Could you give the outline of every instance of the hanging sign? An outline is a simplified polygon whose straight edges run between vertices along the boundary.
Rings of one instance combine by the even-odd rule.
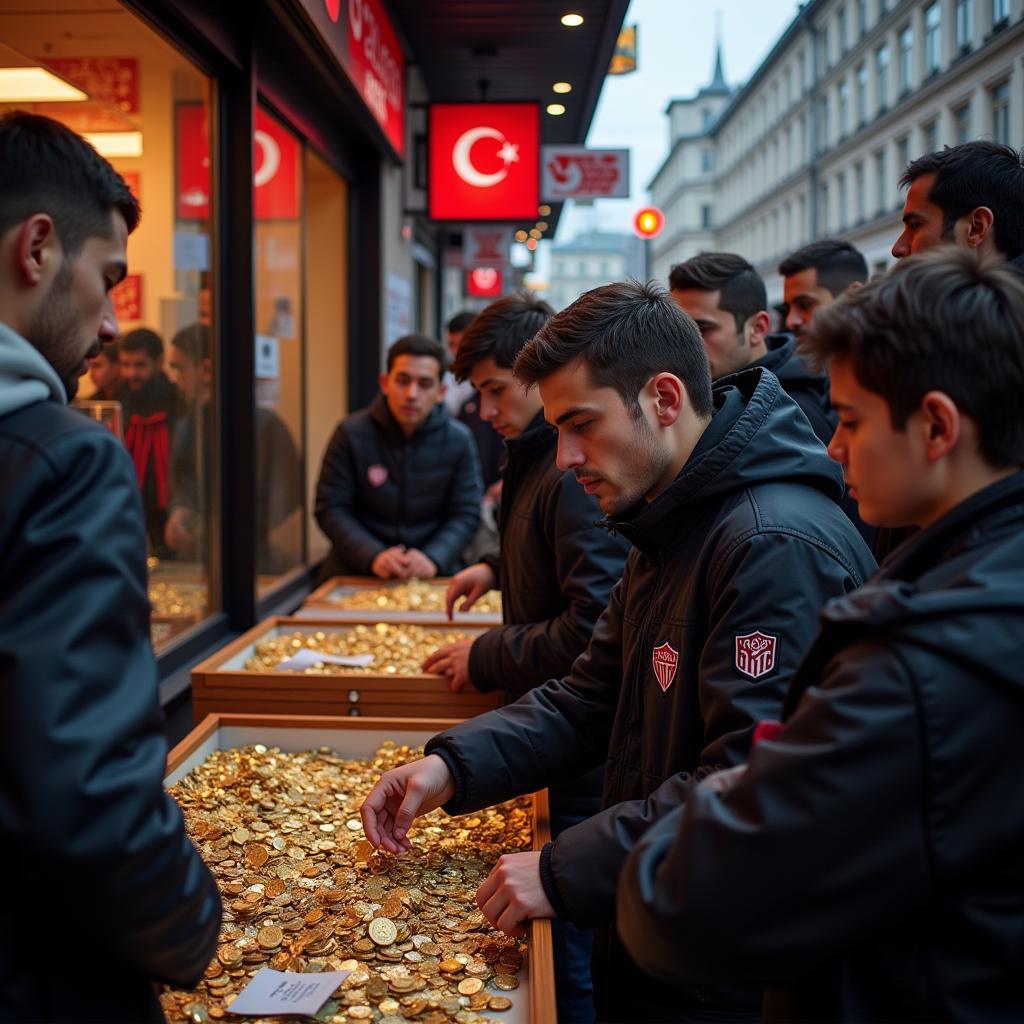
[[[463,233],[463,264],[467,267],[492,266],[503,267],[509,263],[513,235],[511,228],[502,226],[483,226],[481,227],[468,227]]]
[[[560,201],[566,199],[629,198],[629,149],[592,150],[581,146],[544,146],[542,150],[542,198],[544,202]]]

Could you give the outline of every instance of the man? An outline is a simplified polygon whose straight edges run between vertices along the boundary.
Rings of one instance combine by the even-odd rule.
[[[123,179],[80,138],[54,120],[16,112],[0,118],[0,593],[0,873],[13,881],[0,908],[0,1019],[12,1021],[163,1021],[153,982],[193,987],[215,950],[221,910],[215,883],[185,834],[181,813],[162,787],[167,752],[150,639],[142,513],[131,460],[111,432],[67,408],[103,320],[110,317],[109,291],[126,275],[126,238],[138,221],[138,207]],[[53,948],[55,923],[73,955],[39,958],[39,949]]]
[[[380,376],[381,393],[369,407],[352,415],[338,425],[324,456],[316,496],[316,519],[333,546],[324,569],[325,575],[352,574],[404,579],[450,575],[463,567],[462,553],[479,523],[482,486],[476,453],[467,429],[451,419],[442,405],[444,354],[438,341],[419,335],[409,335],[396,341],[387,352],[387,371]]]
[[[778,1007],[790,1020],[1020,1020],[1024,919],[1024,806],[1020,798],[1024,694],[1020,639],[1024,632],[1024,424],[1018,411],[1024,380],[1024,286],[1006,269],[981,266],[972,253],[949,250],[916,256],[817,315],[808,344],[831,365],[832,395],[842,418],[832,448],[869,522],[921,528],[864,589],[826,606],[820,633],[794,680],[781,728],[765,726],[745,771],[697,786],[687,803],[640,839],[623,872],[617,907],[623,938],[637,963],[658,977],[788,987]]]
[[[829,304],[849,289],[862,286],[868,280],[868,268],[863,255],[850,243],[837,239],[821,239],[793,252],[779,264],[778,273],[783,277],[784,297],[786,312],[785,327],[799,340],[811,325],[815,313]]]
[[[605,762],[604,811],[564,832],[544,852],[503,857],[476,897],[487,919],[509,933],[520,933],[527,918],[556,916],[582,927],[596,927],[593,973],[598,1017],[607,1021],[707,1019],[713,1013],[753,1018],[759,1001],[757,992],[665,986],[636,969],[622,949],[614,927],[614,894],[619,871],[629,849],[650,825],[685,798],[695,779],[744,761],[755,725],[766,711],[779,710],[792,673],[814,634],[816,614],[825,601],[858,587],[875,566],[863,542],[837,505],[841,475],[775,377],[758,368],[733,377],[712,392],[705,353],[696,327],[663,291],[629,282],[595,289],[552,318],[523,351],[514,366],[521,382],[539,385],[546,420],[558,429],[557,465],[575,475],[634,549],[587,648],[564,678],[533,689],[514,704],[474,719],[429,741],[426,757],[383,776],[361,809],[368,840],[393,852],[408,848],[407,831],[414,815],[440,805],[455,814],[529,792]]]
[[[445,386],[444,403],[453,417],[458,418],[463,406],[473,395],[473,389],[469,380],[457,381],[452,369],[445,370],[443,381]],[[474,312],[463,310],[451,317],[446,326],[446,341],[449,358],[449,364],[453,364],[457,357],[461,339],[475,317]]]
[[[119,401],[122,388],[120,374],[119,351],[116,338],[100,345],[95,355],[88,357],[88,372],[96,391],[90,396],[93,400],[111,401]]]
[[[623,570],[628,545],[624,538],[594,526],[600,515],[596,500],[581,490],[572,471],[560,469],[555,462],[556,434],[545,421],[541,399],[535,388],[526,389],[514,378],[512,368],[518,354],[554,312],[546,303],[526,295],[509,295],[491,304],[476,317],[464,336],[452,370],[458,380],[470,379],[480,396],[481,419],[505,440],[506,455],[499,532],[500,550],[458,574],[448,588],[448,614],[461,597],[467,609],[485,592],[500,584],[504,626],[439,649],[427,659],[423,669],[448,675],[453,690],[473,687],[484,692],[501,689],[518,696],[549,679],[564,677],[583,650]],[[555,962],[560,1022],[594,1020],[589,969],[590,935],[556,921]],[[557,834],[600,809],[601,772],[561,781],[551,787],[552,834]]]
[[[984,257],[991,257],[1014,264],[1018,270],[1024,271],[1024,161],[1011,147],[990,141],[977,140],[923,155],[909,164],[900,180],[900,187],[908,187],[903,213],[903,231],[892,247],[892,256],[900,259],[943,242],[953,242]]]
[[[121,398],[124,408],[125,444],[132,456],[142,497],[150,549],[158,558],[168,554],[164,541],[169,493],[168,477],[171,445],[178,409],[176,389],[163,371],[164,347],[160,336],[145,327],[124,334],[119,343],[120,371],[123,382]]]

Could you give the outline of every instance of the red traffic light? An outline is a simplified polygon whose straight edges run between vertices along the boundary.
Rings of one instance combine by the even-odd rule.
[[[641,238],[653,238],[659,235],[664,228],[664,214],[659,208],[652,206],[641,209],[635,214],[633,222],[634,232]]]

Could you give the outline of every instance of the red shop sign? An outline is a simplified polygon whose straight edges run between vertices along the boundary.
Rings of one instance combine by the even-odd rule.
[[[497,297],[502,294],[502,282],[503,276],[502,271],[495,267],[477,267],[467,272],[466,290],[468,295],[472,297],[488,298]]]
[[[139,112],[138,63],[135,58],[87,57],[47,57],[41,58],[41,63],[88,94],[90,100],[100,102],[125,113],[135,113]]]
[[[530,220],[536,217],[539,198],[538,182],[540,147],[539,105],[530,103],[433,104],[430,108],[429,129],[429,210],[431,218],[437,220]]]
[[[143,319],[143,279],[141,274],[128,274],[110,293],[112,298],[114,313],[119,325],[128,322],[137,322]]]

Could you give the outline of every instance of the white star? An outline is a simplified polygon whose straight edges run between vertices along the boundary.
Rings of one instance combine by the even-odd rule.
[[[518,144],[513,144],[506,140],[498,151],[499,158],[503,161],[506,166],[513,162],[519,162],[518,148]]]

